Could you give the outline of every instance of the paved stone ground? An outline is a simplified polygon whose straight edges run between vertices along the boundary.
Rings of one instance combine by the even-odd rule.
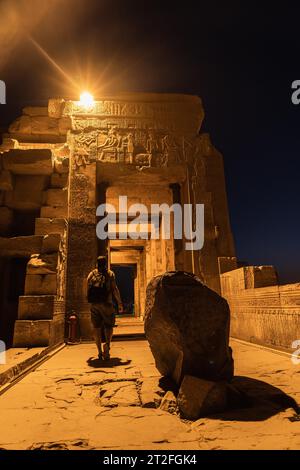
[[[0,448],[7,449],[198,449],[300,449],[300,423],[293,407],[293,399],[300,403],[300,366],[293,365],[289,357],[232,340],[237,376],[233,381],[247,398],[245,407],[193,422],[183,421],[176,415],[155,408],[141,407],[142,403],[152,406],[162,393],[157,384],[159,375],[155,367],[147,342],[143,341],[114,342],[112,348],[112,359],[110,363],[101,363],[95,359],[95,348],[93,344],[84,344],[76,346],[68,346],[23,379],[0,397]]]

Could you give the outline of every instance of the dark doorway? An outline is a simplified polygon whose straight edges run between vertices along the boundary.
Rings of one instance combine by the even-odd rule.
[[[135,265],[125,264],[127,265],[116,264],[112,264],[111,269],[115,274],[116,278],[116,282],[119,289],[124,309],[123,315],[130,316],[135,316],[134,301],[134,281],[136,269]]]
[[[13,339],[14,325],[18,315],[18,306],[19,296],[24,294],[24,290],[27,262],[28,264],[28,259],[24,258],[0,258],[0,271],[1,275],[0,290],[0,339],[5,342],[7,348],[11,347],[13,343]]]

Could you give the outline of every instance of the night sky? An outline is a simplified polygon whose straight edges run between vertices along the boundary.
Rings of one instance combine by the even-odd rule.
[[[238,258],[251,264],[275,264],[282,282],[300,281],[299,171],[300,167],[300,107],[291,103],[291,83],[300,78],[300,5],[289,1],[277,3],[236,1],[188,1],[181,2],[130,0],[0,0],[0,79],[5,80],[7,87],[7,105],[0,105],[0,127],[5,126],[19,115],[25,105],[45,105],[48,98],[59,96],[77,99],[78,93],[73,84],[78,82],[78,88],[89,88],[96,97],[106,92],[133,91],[190,93],[201,96],[206,112],[203,130],[209,132],[216,147],[223,153],[231,220]],[[60,73],[31,42],[30,36],[42,46],[72,80]]]

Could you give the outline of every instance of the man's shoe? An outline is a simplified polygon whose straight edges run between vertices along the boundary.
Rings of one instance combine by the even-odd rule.
[[[110,353],[109,351],[110,349],[108,344],[105,344],[103,350],[104,348],[103,357],[104,355],[104,360],[109,360],[110,358]]]

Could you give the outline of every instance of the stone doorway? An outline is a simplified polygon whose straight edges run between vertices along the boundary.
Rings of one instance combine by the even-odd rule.
[[[1,281],[0,288],[0,339],[5,342],[7,348],[11,347],[13,343],[14,326],[18,316],[18,312],[19,296],[24,295],[24,291],[26,271],[26,267],[28,262],[28,258],[4,258],[0,258]]]
[[[123,317],[125,316],[134,317],[135,315],[136,308],[135,301],[135,282],[137,267],[136,269],[136,264],[112,264],[111,269],[115,274],[116,278],[116,282],[119,289],[124,309],[123,313],[119,316]]]

